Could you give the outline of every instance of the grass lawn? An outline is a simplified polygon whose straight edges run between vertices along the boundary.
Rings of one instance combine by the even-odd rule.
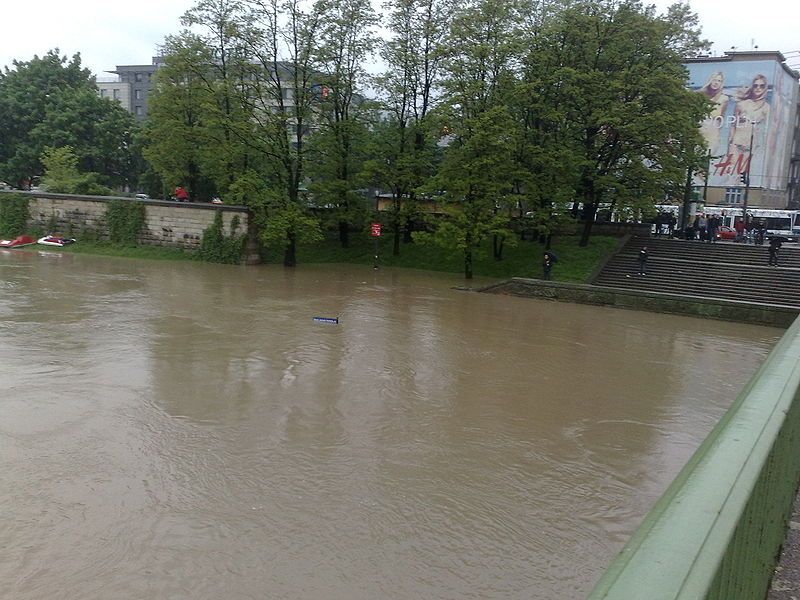
[[[22,248],[26,250],[68,252],[78,254],[86,254],[110,256],[158,260],[195,260],[194,254],[181,249],[155,246],[122,246],[107,242],[97,242],[83,241],[79,240],[75,243],[62,247],[37,244]]]
[[[552,239],[551,250],[558,258],[551,275],[554,281],[585,282],[598,264],[616,248],[620,238],[594,235],[585,249],[578,246],[579,236],[559,236]],[[481,250],[473,256],[473,271],[475,276],[505,279],[512,277],[541,277],[543,245],[535,241],[519,241],[515,247],[505,246],[502,261],[492,259],[491,240]],[[436,245],[401,244],[400,256],[392,256],[392,236],[384,235],[379,238],[378,261],[379,266],[391,266],[459,273],[463,273],[463,255],[449,253]],[[352,234],[350,248],[342,249],[337,239],[332,239],[310,246],[298,248],[298,263],[339,263],[374,264],[374,239],[365,234]],[[273,252],[268,256],[271,262],[277,260],[277,253]]]
[[[616,248],[620,238],[594,235],[585,249],[578,246],[578,236],[558,236],[553,238],[551,250],[558,258],[552,270],[552,279],[556,281],[585,282],[598,264]],[[543,245],[535,241],[518,241],[516,246],[505,246],[502,261],[495,261],[492,257],[490,241],[473,256],[474,276],[502,279],[513,277],[541,277]],[[379,266],[390,266],[456,273],[463,273],[463,256],[448,252],[437,246],[414,243],[401,245],[399,257],[392,256],[392,236],[384,235],[379,238],[378,261]],[[337,239],[331,238],[319,243],[298,248],[298,264],[343,263],[372,265],[374,258],[374,239],[365,234],[352,234],[350,248],[342,249]],[[36,245],[24,249],[52,251],[158,260],[197,260],[195,253],[175,248],[148,246],[121,246],[110,243],[79,240],[74,244],[63,247]],[[281,263],[282,251],[267,251],[267,260],[272,263]]]

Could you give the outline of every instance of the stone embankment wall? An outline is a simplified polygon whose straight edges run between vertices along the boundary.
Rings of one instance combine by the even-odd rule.
[[[783,306],[762,304],[750,302],[717,299],[579,284],[556,282],[522,278],[513,279],[482,288],[481,292],[614,307],[635,310],[686,315],[785,328],[790,326],[798,316],[800,310]]]
[[[145,206],[146,222],[139,239],[139,244],[176,247],[193,251],[199,248],[203,233],[212,224],[217,211],[222,211],[225,234],[230,234],[231,221],[237,216],[239,220],[238,234],[249,233],[248,211],[245,207],[194,203],[182,203],[124,198],[125,202],[139,202]],[[82,196],[33,192],[21,192],[29,198],[29,209],[31,220],[45,230],[55,229],[47,233],[58,233],[78,237],[84,232],[92,232],[102,239],[107,239],[106,212],[108,203],[119,198],[96,196]]]

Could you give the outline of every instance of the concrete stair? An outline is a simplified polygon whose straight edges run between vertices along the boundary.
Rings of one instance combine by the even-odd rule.
[[[800,308],[800,249],[784,247],[780,250],[778,267],[768,265],[768,245],[758,246],[729,242],[710,243],[659,238],[632,237],[618,253],[610,259],[601,272],[592,283],[596,285],[637,290],[781,305]],[[648,246],[647,276],[638,275],[638,253],[642,246]]]

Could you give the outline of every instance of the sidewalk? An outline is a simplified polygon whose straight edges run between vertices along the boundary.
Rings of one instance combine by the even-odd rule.
[[[800,493],[795,500],[787,531],[787,535],[782,548],[781,553],[766,600],[800,600]]]

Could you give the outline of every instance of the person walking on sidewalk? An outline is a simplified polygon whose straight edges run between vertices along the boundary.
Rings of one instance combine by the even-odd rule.
[[[639,252],[637,257],[638,263],[638,275],[646,275],[647,260],[648,258],[647,246],[643,246]]]

